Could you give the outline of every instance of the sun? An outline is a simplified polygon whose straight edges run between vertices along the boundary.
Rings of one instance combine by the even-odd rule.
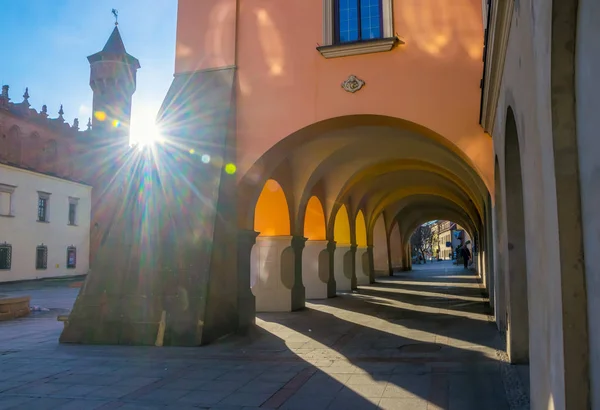
[[[147,111],[134,116],[133,115],[130,131],[130,145],[151,145],[158,142],[163,142],[164,140],[159,127],[156,123],[155,116],[156,115]]]

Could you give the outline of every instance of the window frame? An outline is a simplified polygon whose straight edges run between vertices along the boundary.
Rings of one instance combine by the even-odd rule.
[[[79,198],[72,197],[68,197],[68,212],[67,219],[68,217],[67,224],[70,226],[77,226],[78,212],[78,208]],[[73,214],[73,220],[71,220],[71,207],[72,205],[74,209]]]
[[[66,258],[66,268],[69,269],[76,269],[77,261],[77,251],[76,247],[71,245],[67,247]],[[69,262],[69,255],[71,251],[74,252],[74,264],[71,265]]]
[[[394,27],[393,4],[393,0],[380,0],[381,10],[381,37],[376,39],[370,39],[351,42],[339,43],[337,40],[338,35],[337,0],[322,0],[323,7],[322,44],[317,47],[322,56],[327,59],[341,57],[390,51],[398,44],[404,44],[404,42],[395,35]]]
[[[36,256],[35,260],[36,270],[46,270],[47,268],[48,256],[48,248],[46,245],[42,244],[43,245],[38,245],[36,248]],[[43,258],[40,265],[38,258],[39,254],[37,253],[41,250],[42,250],[44,251]]]
[[[3,248],[7,248],[8,250],[6,267],[4,268],[0,267],[0,271],[10,271],[12,266],[12,245],[5,242],[1,244],[0,245],[0,249]]]
[[[37,214],[37,222],[44,223],[49,223],[50,221],[50,217],[49,219],[50,213],[50,198],[51,194],[46,192],[38,191]],[[44,219],[40,219],[40,201],[44,200]]]
[[[6,214],[0,213],[0,217],[14,217],[13,197],[15,190],[18,187],[16,186],[5,184],[1,184],[0,182],[0,191],[1,193],[5,193],[9,195],[9,206],[8,213]]]
[[[357,19],[358,39],[353,41],[341,42],[340,39],[340,14],[339,10],[340,6],[340,0],[333,0],[333,45],[343,45],[361,42],[380,40],[384,38],[384,9],[383,11],[384,4],[384,0],[377,0],[379,4],[379,13],[380,33],[379,37],[368,39],[362,39],[362,14],[361,5],[362,1],[369,1],[367,0],[354,0],[357,5]]]

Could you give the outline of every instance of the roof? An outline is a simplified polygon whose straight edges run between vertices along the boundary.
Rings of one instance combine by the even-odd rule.
[[[123,60],[129,64],[134,65],[136,69],[140,68],[139,60],[126,52],[125,46],[117,26],[116,25],[102,50],[88,57],[88,61],[91,63],[98,61],[115,59],[119,60]]]

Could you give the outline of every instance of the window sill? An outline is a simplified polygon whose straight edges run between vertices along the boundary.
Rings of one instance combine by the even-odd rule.
[[[75,224],[68,223],[67,225],[69,226],[76,227],[79,225]]]
[[[16,216],[9,214],[0,214],[0,217],[10,218],[14,218]]]
[[[51,222],[49,221],[45,221],[37,220],[38,223],[44,223],[48,224]]]
[[[317,47],[322,56],[328,59],[333,58],[357,55],[391,51],[396,44],[404,44],[404,42],[397,37],[389,37],[391,38],[386,38],[348,43],[330,45]]]

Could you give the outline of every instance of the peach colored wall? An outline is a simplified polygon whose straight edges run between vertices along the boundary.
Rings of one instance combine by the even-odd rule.
[[[178,0],[178,22],[177,29],[175,74],[187,72],[235,65],[235,33],[237,0]]]
[[[347,245],[351,244],[350,226],[348,214],[347,209],[343,204],[338,211],[335,218],[334,227],[334,239],[338,245]]]
[[[242,177],[253,163],[273,145],[299,129],[325,119],[354,114],[378,114],[400,118],[420,124],[444,136],[467,154],[488,186],[493,182],[492,142],[478,124],[483,37],[481,0],[398,0],[394,2],[394,31],[407,43],[389,52],[330,59],[323,58],[315,48],[322,42],[322,0],[254,0],[241,3],[239,12],[237,57],[238,77],[237,104],[238,150],[238,177]],[[180,0],[178,36],[177,73],[196,68],[231,65],[234,60],[232,14],[235,8],[233,0]],[[339,86],[351,73],[366,81],[366,86],[354,95],[346,92]]]

